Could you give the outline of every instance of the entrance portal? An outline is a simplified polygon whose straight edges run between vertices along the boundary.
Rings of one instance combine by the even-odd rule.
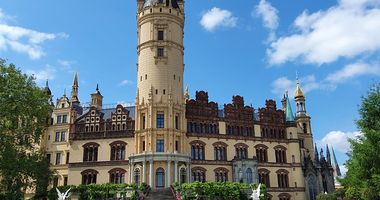
[[[156,186],[157,188],[161,188],[165,187],[165,173],[164,169],[160,168],[159,167],[156,171]]]

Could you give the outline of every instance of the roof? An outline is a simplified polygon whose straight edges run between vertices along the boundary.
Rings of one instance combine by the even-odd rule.
[[[102,109],[100,112],[100,116],[104,119],[110,119],[112,114],[116,112],[116,108],[108,108],[106,109]],[[124,107],[129,113],[129,117],[133,120],[135,120],[135,106],[126,106],[128,107]],[[86,116],[89,111],[90,111],[90,107],[88,107],[84,109],[83,114],[78,117],[77,120],[79,120]]]
[[[299,97],[304,97],[304,94],[301,88],[299,83],[297,83],[297,84],[294,97],[296,98]]]

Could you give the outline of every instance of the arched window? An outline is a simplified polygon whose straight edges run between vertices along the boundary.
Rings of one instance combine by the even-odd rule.
[[[253,183],[252,169],[250,168],[249,167],[246,171],[246,177],[247,183],[250,183],[248,184]]]
[[[258,162],[268,162],[267,150],[268,148],[267,146],[260,144],[255,146],[256,151],[256,155]]]
[[[286,193],[282,193],[278,196],[279,198],[279,200],[290,200],[291,199],[291,195]]]
[[[92,169],[88,169],[86,170],[82,172],[81,171],[82,179],[82,185],[92,184],[96,184],[97,177],[98,171]]]
[[[83,145],[83,160],[84,162],[93,161],[97,161],[98,159],[98,149],[100,145],[96,143],[90,142],[92,143],[87,143]]]
[[[283,169],[281,169],[276,172],[277,173],[278,185],[279,188],[288,188],[289,186],[289,180],[288,176],[289,172]]]
[[[180,179],[181,183],[180,181],[181,185],[182,183],[186,183],[187,181],[187,172],[185,168],[181,168],[180,173]]]
[[[287,158],[286,153],[286,148],[282,146],[278,145],[279,146],[274,147],[275,153],[276,163],[286,163],[287,161],[286,156]]]
[[[228,170],[224,168],[220,167],[221,168],[217,168],[214,170],[215,176],[215,181],[218,182],[227,182],[228,180]]]
[[[266,169],[259,169],[258,171],[259,179],[259,183],[261,183],[266,185],[266,187],[270,187],[270,176],[269,178],[270,171]]]
[[[206,180],[206,169],[201,167],[195,167],[191,169],[192,173],[192,179],[193,183],[194,181],[205,182]]]
[[[119,168],[116,168],[109,171],[110,180],[110,183],[121,184],[119,183],[124,183],[125,181],[125,172],[127,172],[123,169]]]
[[[138,185],[140,185],[140,179],[141,181],[140,177],[141,177],[140,173],[140,169],[138,168],[137,167],[134,171],[134,182]]]
[[[225,143],[223,142],[217,142],[213,144],[214,148],[214,160],[226,161],[227,159],[227,146],[229,146]]]
[[[125,160],[126,143],[122,141],[116,141],[110,144],[111,152],[110,159],[111,161],[116,160]]]
[[[190,143],[191,147],[191,151],[192,159],[195,160],[204,160],[205,158],[205,143],[201,141],[197,140],[198,141],[194,141]]]
[[[235,153],[236,151],[235,155],[237,159],[247,159],[248,157],[248,145],[241,143],[239,143],[235,145]]]

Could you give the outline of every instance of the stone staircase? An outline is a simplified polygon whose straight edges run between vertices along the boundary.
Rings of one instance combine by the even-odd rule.
[[[147,196],[146,200],[175,200],[175,198],[174,198],[170,188],[167,188],[163,189],[153,189],[150,191],[148,196]]]

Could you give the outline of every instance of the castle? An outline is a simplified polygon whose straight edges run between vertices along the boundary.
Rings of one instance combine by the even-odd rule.
[[[268,187],[269,199],[287,200],[292,199],[302,199],[315,200],[317,193],[334,192],[334,174],[336,166],[332,165],[328,147],[325,157],[323,151],[319,154],[312,137],[311,119],[306,110],[306,98],[298,82],[294,96],[297,113],[293,114],[289,98],[286,93],[281,102],[283,107],[278,110],[275,101],[267,100],[264,107],[256,110],[251,106],[245,105],[243,96],[233,96],[231,103],[224,105],[222,109],[214,102],[209,100],[208,93],[203,91],[196,92],[195,99],[191,99],[187,87],[184,91],[183,79],[184,75],[184,0],[137,0],[137,17],[138,37],[137,92],[134,106],[117,105],[113,108],[103,108],[103,97],[98,86],[92,95],[90,105],[81,105],[78,95],[78,77],[75,73],[70,97],[65,94],[52,105],[53,109],[51,124],[44,135],[42,146],[56,173],[52,182],[52,186],[67,185],[114,183],[147,183],[153,188],[165,188],[176,182],[183,183],[197,181],[228,181],[250,183],[263,183]],[[51,94],[48,84],[45,89]]]

